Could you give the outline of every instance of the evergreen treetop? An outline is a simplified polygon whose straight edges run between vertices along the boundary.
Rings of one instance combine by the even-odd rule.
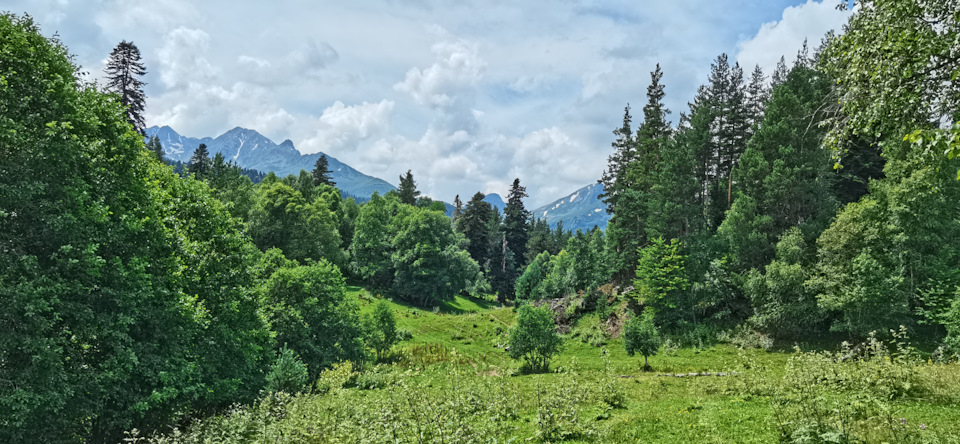
[[[121,41],[110,54],[105,71],[107,78],[106,91],[117,94],[120,98],[120,102],[126,109],[127,118],[137,132],[144,136],[146,126],[143,114],[145,109],[145,95],[143,91],[144,82],[140,78],[147,72],[142,62],[139,49],[131,42]]]
[[[421,193],[417,189],[411,170],[408,170],[405,175],[400,175],[400,182],[398,190],[398,196],[401,203],[412,205],[416,205],[417,199]]]
[[[314,184],[319,185],[323,184],[331,186],[336,186],[335,182],[332,180],[331,171],[329,169],[328,160],[325,154],[321,154],[315,164],[312,174],[314,178]]]

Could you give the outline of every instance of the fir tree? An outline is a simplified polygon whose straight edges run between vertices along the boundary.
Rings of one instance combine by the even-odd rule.
[[[212,160],[209,156],[209,153],[205,144],[201,143],[190,158],[189,164],[187,169],[188,173],[194,173],[199,178],[204,178],[210,169]]]
[[[470,255],[481,267],[485,267],[490,257],[491,235],[489,223],[493,209],[489,203],[483,200],[485,195],[478,191],[467,204],[462,215],[458,220],[456,226],[457,230],[464,234],[469,243],[466,249]]]
[[[408,170],[405,175],[400,175],[400,184],[398,189],[398,193],[401,203],[412,205],[416,205],[417,199],[421,193],[416,188],[416,183],[414,180],[411,170]]]
[[[106,91],[119,95],[121,105],[126,108],[127,119],[138,133],[145,135],[145,122],[143,114],[145,109],[145,96],[143,90],[144,83],[139,79],[147,72],[141,60],[139,49],[132,42],[122,41],[111,52],[105,71],[107,79]]]
[[[625,166],[626,180],[619,181],[621,188],[617,190],[618,197],[613,207],[613,215],[608,226],[610,239],[614,244],[618,253],[614,259],[614,279],[619,283],[629,278],[637,261],[636,250],[646,243],[647,208],[655,172],[661,159],[663,147],[670,139],[672,130],[665,117],[670,111],[663,105],[664,87],[660,82],[663,76],[659,63],[651,74],[651,82],[647,90],[647,103],[643,109],[644,121],[638,128],[632,143],[635,150]]]
[[[316,161],[312,174],[314,179],[314,184],[318,186],[322,184],[332,186],[336,186],[336,183],[332,180],[331,171],[329,169],[328,160],[324,153]]]
[[[527,243],[530,237],[529,230],[529,221],[531,217],[531,213],[524,207],[523,198],[528,197],[525,187],[521,186],[519,178],[515,178],[508,194],[507,203],[504,209],[504,230],[506,246],[521,263],[527,252]],[[523,266],[522,263],[517,266]]]

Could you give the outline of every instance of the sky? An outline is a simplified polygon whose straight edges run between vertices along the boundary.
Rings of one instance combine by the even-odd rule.
[[[56,34],[92,78],[101,77],[109,52],[122,40],[132,41],[140,50],[146,69],[146,125],[168,125],[186,137],[215,137],[237,126],[256,130],[278,143],[289,138],[302,153],[324,152],[367,174],[395,183],[410,168],[422,193],[449,202],[458,193],[464,201],[477,192],[505,194],[515,177],[528,189],[527,208],[535,208],[597,181],[611,153],[612,131],[620,125],[627,102],[640,117],[652,71],[659,62],[664,72],[665,102],[675,123],[708,75],[711,63],[722,52],[741,64],[748,74],[758,64],[768,77],[782,55],[791,62],[805,39],[815,48],[828,30],[840,31],[850,12],[836,10],[836,0],[611,0],[505,1],[499,0],[269,1],[203,0],[6,0],[0,10],[33,16],[46,36]]]

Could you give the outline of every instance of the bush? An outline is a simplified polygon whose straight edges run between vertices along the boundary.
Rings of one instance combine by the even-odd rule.
[[[363,324],[363,329],[365,334],[367,345],[375,351],[377,360],[380,361],[387,355],[394,344],[400,341],[400,335],[396,328],[396,322],[393,311],[390,306],[386,301],[382,300],[376,304],[372,314],[364,317]]]
[[[571,332],[571,336],[579,338],[582,342],[595,347],[599,347],[606,344],[608,336],[604,330],[602,320],[595,315],[587,315],[578,320],[576,325]]]
[[[628,355],[633,356],[636,352],[641,354],[645,357],[644,369],[649,371],[648,357],[656,355],[662,343],[662,339],[658,331],[653,322],[653,316],[646,314],[641,317],[634,317],[625,325],[623,333],[624,341],[624,346]]]
[[[524,359],[526,368],[532,372],[545,371],[549,368],[549,361],[552,356],[559,353],[561,341],[554,324],[552,313],[548,308],[543,307],[537,308],[529,305],[525,305],[519,308],[516,325],[510,332],[508,353],[512,359]]]
[[[285,346],[279,352],[277,358],[266,377],[267,385],[267,389],[272,392],[284,392],[292,394],[300,391],[307,383],[309,378],[307,366],[302,362],[297,354]]]

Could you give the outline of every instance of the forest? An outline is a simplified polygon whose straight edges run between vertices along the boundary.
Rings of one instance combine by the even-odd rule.
[[[960,442],[960,104],[960,7],[954,1],[862,1],[843,30],[781,61],[773,73],[742,67],[723,53],[674,126],[669,122],[661,66],[654,66],[642,108],[627,106],[614,130],[601,198],[612,217],[606,229],[571,232],[532,217],[520,178],[513,180],[502,215],[478,192],[464,202],[457,195],[451,219],[442,203],[421,195],[411,171],[398,178],[398,190],[359,201],[337,189],[323,156],[312,170],[285,177],[241,168],[201,145],[187,164],[169,164],[157,139],[143,140],[143,96],[83,80],[67,48],[26,16],[0,16],[0,442],[560,442]],[[138,66],[136,48],[122,42],[110,60]]]

